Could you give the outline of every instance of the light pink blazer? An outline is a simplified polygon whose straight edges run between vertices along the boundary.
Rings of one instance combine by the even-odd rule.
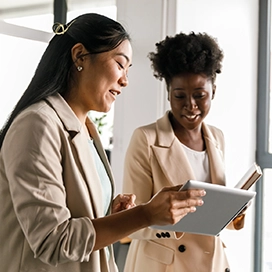
[[[185,183],[188,179],[195,179],[194,175],[185,153],[182,148],[172,129],[167,113],[155,123],[136,129],[133,134],[126,154],[124,172],[123,191],[127,193],[134,193],[136,196],[136,202],[141,203],[146,202],[163,187],[181,184]],[[132,240],[127,257],[125,272],[141,272],[145,271],[168,272],[223,272],[228,271],[229,265],[224,250],[224,245],[219,237],[206,236],[184,233],[179,239],[174,232],[168,232],[167,237],[162,237],[167,232],[155,230],[150,228],[146,228],[137,232],[130,236]],[[203,124],[202,128],[208,154],[210,167],[211,181],[213,183],[225,185],[224,162],[224,140],[222,132],[217,128]]]
[[[83,127],[74,113],[65,101],[60,95],[56,95],[31,106],[18,115],[6,135],[0,154],[0,272],[7,272],[91,272],[116,272],[117,268],[114,261],[112,247],[110,247],[110,256],[108,262],[105,249],[93,251],[96,234],[94,227],[90,219],[97,218],[103,216],[102,190],[93,159],[90,154],[87,138],[83,132]],[[93,123],[89,120],[87,124],[112,183],[112,190],[114,186],[112,173],[104,151]]]

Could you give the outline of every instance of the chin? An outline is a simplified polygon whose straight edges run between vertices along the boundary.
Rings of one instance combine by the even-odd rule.
[[[102,113],[106,113],[110,111],[111,107],[111,104],[110,106],[108,105],[104,105],[104,107],[102,107],[98,110],[95,110]]]
[[[198,122],[196,123],[187,123],[183,125],[185,129],[186,128],[188,130],[193,130],[199,127],[200,125],[201,127],[202,122]]]

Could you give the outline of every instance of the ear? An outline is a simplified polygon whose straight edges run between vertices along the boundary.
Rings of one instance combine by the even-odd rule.
[[[216,89],[216,85],[213,85],[212,96],[212,100],[213,100],[215,95]]]
[[[84,60],[84,55],[88,53],[88,52],[84,46],[83,44],[79,43],[78,43],[74,45],[71,50],[71,55],[72,59],[76,66],[81,65]]]

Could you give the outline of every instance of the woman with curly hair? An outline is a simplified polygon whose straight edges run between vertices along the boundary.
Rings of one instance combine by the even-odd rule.
[[[217,184],[225,185],[224,160],[224,140],[222,132],[217,128],[206,124],[204,121],[210,110],[212,101],[215,95],[216,89],[215,82],[217,73],[221,73],[221,65],[223,54],[215,39],[205,33],[196,34],[192,32],[187,35],[181,32],[173,37],[167,37],[162,41],[156,44],[156,51],[149,54],[155,77],[161,80],[165,80],[171,109],[161,118],[154,123],[137,128],[133,134],[126,155],[124,173],[124,192],[136,194],[136,204],[145,203],[163,187],[183,183],[191,179]],[[132,240],[127,257],[125,268],[125,272],[161,271],[174,272],[178,271],[189,272],[223,272],[231,271],[224,251],[224,243],[217,237],[187,233],[170,232],[161,231],[150,228],[145,228],[131,235]],[[238,229],[243,227],[244,214],[240,214],[227,228]]]

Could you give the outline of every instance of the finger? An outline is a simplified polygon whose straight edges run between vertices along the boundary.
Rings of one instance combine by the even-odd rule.
[[[125,208],[128,209],[136,206],[135,202],[136,196],[135,196],[131,198],[130,201],[126,204]]]
[[[192,213],[196,211],[196,207],[192,206],[192,207],[183,208],[175,211],[175,212],[172,213],[172,215],[171,219],[170,224],[176,224],[178,222],[183,218],[190,213]]]
[[[204,203],[203,199],[199,198],[200,199],[188,199],[184,202],[186,203],[186,207],[202,206]]]
[[[129,209],[135,207],[137,205],[135,204],[127,204],[125,207],[125,209]]]
[[[136,197],[136,195],[135,194],[131,194],[130,197],[130,201],[128,202],[132,205],[135,205]]]
[[[175,209],[181,209],[195,207],[201,206],[205,203],[204,202],[201,198],[194,199],[190,198],[190,199],[181,200],[177,200],[172,202],[172,207],[173,211]]]
[[[117,212],[121,210],[121,204],[119,203],[115,205],[112,210],[113,213]]]
[[[132,203],[133,205],[136,199],[136,195],[132,194],[126,194],[125,196],[124,194],[121,200],[123,202],[125,202],[132,205]]]
[[[122,197],[124,195],[121,194],[119,194],[113,199],[116,200]]]
[[[135,203],[136,196],[133,194],[120,194],[114,199],[114,203],[113,205],[114,209],[112,210],[117,211],[117,210],[120,211],[126,209],[128,209],[137,205]]]
[[[180,191],[176,193],[179,199],[180,198],[182,199],[187,198],[191,198],[202,197],[206,195],[206,191],[203,189],[188,189],[190,190]]]

